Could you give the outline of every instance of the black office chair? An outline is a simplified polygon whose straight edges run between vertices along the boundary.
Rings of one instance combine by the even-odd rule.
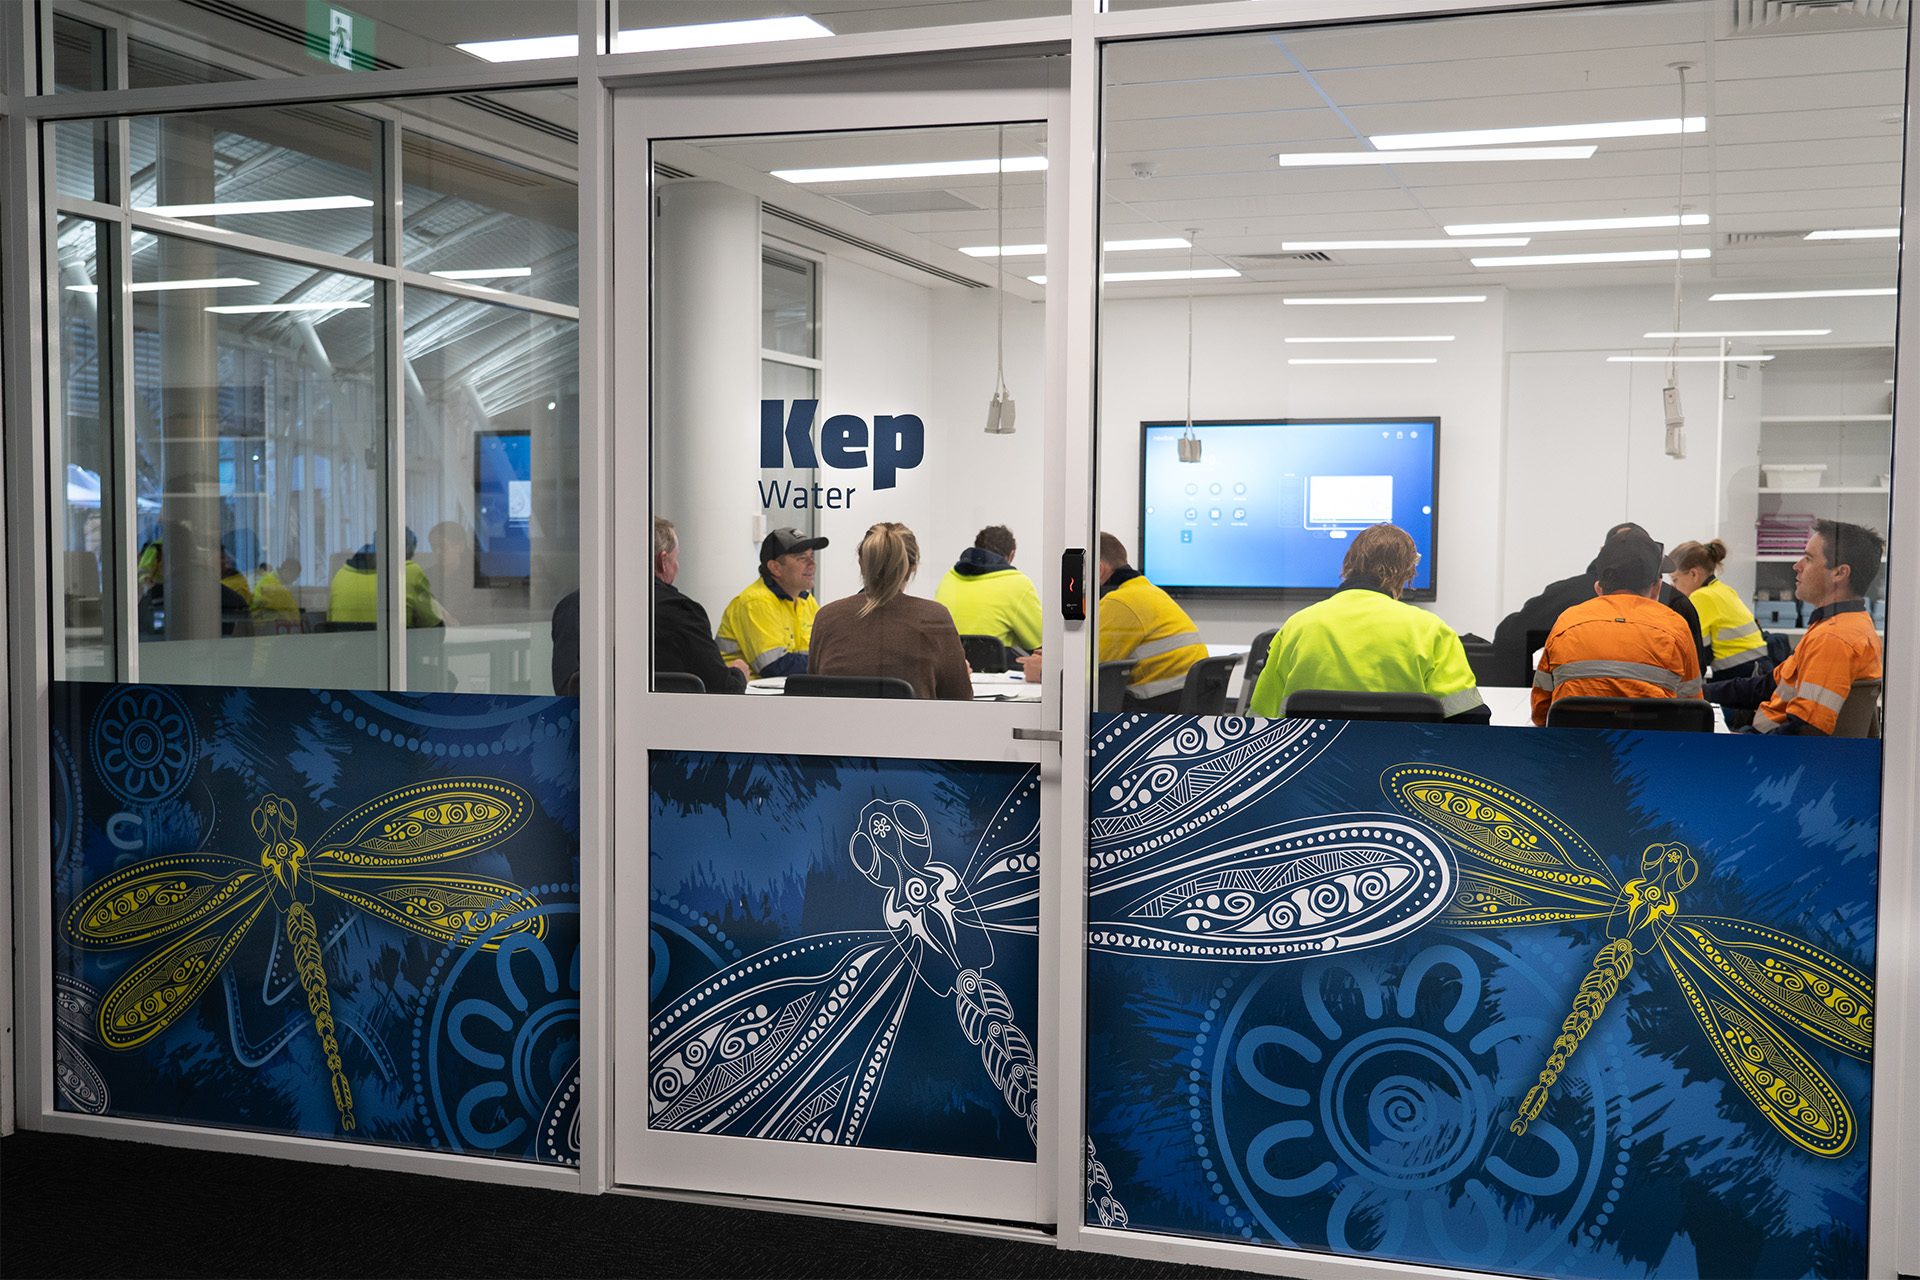
[[[914,688],[907,680],[893,677],[867,676],[838,676],[814,674],[797,674],[786,677],[784,693],[790,696],[895,699],[914,699]]]
[[[1261,673],[1267,663],[1272,643],[1279,631],[1275,628],[1264,631],[1254,638],[1248,656],[1248,665],[1243,673],[1241,690],[1237,704],[1237,713],[1245,717],[1249,712],[1251,699]]]
[[[1124,708],[1126,689],[1131,680],[1134,663],[1128,660],[1099,663],[1097,671],[1095,710],[1106,713],[1120,713]]]
[[[1837,714],[1833,737],[1861,737],[1878,738],[1882,736],[1882,720],[1880,706],[1883,680],[1879,678],[1853,680],[1848,696]]]
[[[1196,662],[1188,669],[1179,702],[1178,713],[1189,715],[1218,715],[1226,712],[1226,694],[1233,671],[1244,655],[1229,654],[1218,657],[1210,657]]]
[[[1571,697],[1556,698],[1548,710],[1547,727],[1664,731],[1713,732],[1714,706],[1699,698]]]
[[[1282,715],[1286,718],[1295,718],[1439,723],[1446,717],[1440,700],[1428,694],[1412,692],[1386,692],[1304,689],[1291,692],[1284,701]]]
[[[976,673],[1003,673],[1009,669],[1009,655],[1005,644],[999,637],[976,634],[962,634],[960,637],[969,667]]]
[[[1460,636],[1463,652],[1475,677],[1476,685],[1483,687],[1501,687],[1505,674],[1499,670],[1497,650],[1492,642],[1470,632]]]
[[[706,687],[703,681],[697,676],[690,673],[678,672],[656,672],[654,676],[654,687],[656,692],[669,693],[706,693]]]

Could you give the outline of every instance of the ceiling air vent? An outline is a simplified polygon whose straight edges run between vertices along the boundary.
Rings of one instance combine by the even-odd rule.
[[[1728,249],[1774,246],[1803,240],[1808,233],[1804,230],[1725,233],[1719,237],[1720,247]]]
[[[1910,0],[1731,0],[1733,11],[1733,35],[1779,34],[1789,30],[1821,29],[1828,30],[1841,26],[1892,25],[1906,22]]]
[[[1239,255],[1225,255],[1222,260],[1241,270],[1271,270],[1301,264],[1313,264],[1334,265],[1336,260],[1326,251],[1302,251]]]
[[[898,215],[920,213],[974,211],[984,207],[953,191],[942,189],[928,190],[853,193],[830,197],[871,215]]]

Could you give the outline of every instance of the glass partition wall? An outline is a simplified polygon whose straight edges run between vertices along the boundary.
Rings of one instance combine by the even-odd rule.
[[[464,133],[435,110],[416,127],[388,108],[296,107],[55,126],[56,206],[76,195],[92,216],[60,215],[56,225],[56,470],[67,478],[57,520],[56,676],[68,679],[530,693],[554,690],[552,616],[578,582],[577,200],[564,167]]]

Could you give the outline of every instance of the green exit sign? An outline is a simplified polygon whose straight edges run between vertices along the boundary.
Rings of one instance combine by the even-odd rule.
[[[306,49],[311,56],[346,70],[374,70],[375,24],[372,20],[326,0],[306,0]]]

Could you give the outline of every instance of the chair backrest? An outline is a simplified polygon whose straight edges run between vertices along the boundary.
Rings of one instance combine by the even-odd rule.
[[[1440,700],[1428,694],[1413,692],[1384,692],[1304,689],[1296,690],[1287,696],[1282,711],[1284,718],[1391,721],[1425,723],[1439,723],[1446,717]]]
[[[1547,727],[1712,732],[1714,707],[1700,698],[1575,697],[1556,698],[1548,712]]]
[[[1255,637],[1249,651],[1246,668],[1242,675],[1241,689],[1236,708],[1237,713],[1244,716],[1248,714],[1254,689],[1267,662],[1272,643],[1278,633],[1278,628],[1265,630]]]
[[[1179,704],[1179,713],[1191,715],[1219,715],[1226,711],[1226,694],[1234,668],[1244,655],[1229,654],[1197,661],[1188,669]]]
[[[977,634],[962,634],[960,638],[970,670],[981,673],[1001,673],[1007,671],[1009,666],[1006,644],[999,637]]]
[[[1878,678],[1854,680],[1847,698],[1837,714],[1833,737],[1866,737],[1877,738],[1883,736],[1879,702],[1884,680]]]
[[[1502,682],[1498,651],[1492,642],[1470,632],[1460,636],[1463,652],[1475,677],[1477,685],[1485,687],[1499,687]]]
[[[784,693],[790,696],[911,699],[915,696],[913,686],[906,680],[894,677],[868,676],[838,676],[814,674],[796,674],[786,677]]]
[[[666,671],[655,671],[654,676],[655,692],[688,693],[706,693],[706,687],[703,681],[697,676],[690,673]]]
[[[1097,670],[1097,679],[1095,709],[1100,712],[1117,713],[1123,710],[1126,688],[1131,679],[1134,663],[1128,660],[1099,663]]]

